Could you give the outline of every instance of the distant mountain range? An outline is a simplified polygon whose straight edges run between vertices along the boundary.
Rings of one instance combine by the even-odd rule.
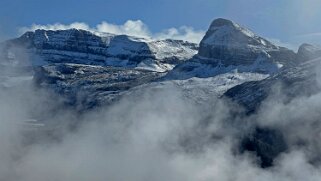
[[[210,92],[217,92],[219,97],[227,91],[230,97],[238,96],[237,100],[242,100],[239,94],[234,93],[236,88],[239,89],[249,83],[233,88],[235,86],[251,80],[251,84],[262,84],[260,80],[267,78],[273,82],[271,77],[280,77],[289,70],[298,69],[306,62],[321,56],[321,48],[313,45],[303,44],[297,53],[284,47],[280,47],[257,35],[250,30],[230,20],[219,18],[212,22],[206,34],[199,45],[179,40],[153,40],[123,35],[101,34],[76,29],[52,31],[48,30],[36,30],[32,32],[27,32],[18,38],[1,43],[3,66],[34,67],[34,79],[40,85],[53,88],[58,92],[67,97],[69,103],[76,104],[80,102],[85,103],[84,108],[94,107],[109,102],[122,93],[140,85],[174,84],[186,90],[191,81],[184,81],[190,79],[193,83],[200,86],[204,89],[208,88]],[[249,102],[244,106],[251,105],[257,103]],[[203,81],[207,82],[208,87],[203,85]],[[81,99],[91,99],[85,102]],[[75,96],[81,92],[81,96]]]

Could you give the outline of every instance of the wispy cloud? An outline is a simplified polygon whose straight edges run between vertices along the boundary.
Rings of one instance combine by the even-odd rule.
[[[302,34],[298,35],[298,37],[314,37],[319,36],[317,37],[321,36],[321,32],[316,32],[312,33]]]
[[[307,43],[315,45],[321,45],[321,32],[315,32],[311,33],[299,34],[292,37],[293,40],[300,43],[297,44]]]
[[[293,44],[295,43],[285,42],[279,39],[275,38],[267,38],[269,41],[276,45],[288,48],[292,50],[296,50],[298,46],[299,45]]]
[[[164,39],[168,38],[177,39],[187,40],[192,42],[199,43],[205,34],[205,31],[201,30],[195,30],[194,28],[185,26],[183,26],[178,29],[174,28],[172,28],[165,30],[160,33],[155,34],[155,37],[159,39]]]
[[[146,24],[140,20],[128,20],[123,24],[119,25],[110,23],[104,21],[94,27],[91,27],[87,24],[83,22],[76,22],[69,24],[65,24],[59,23],[43,25],[39,24],[33,24],[29,27],[23,27],[19,29],[19,33],[23,33],[27,31],[33,31],[37,29],[56,30],[64,30],[73,28],[87,30],[93,32],[103,33],[122,34],[146,38],[159,39],[175,39],[184,40],[192,42],[199,43],[206,32],[203,30],[196,30],[192,27],[184,26],[177,28],[172,28],[166,29],[160,32],[151,32]]]

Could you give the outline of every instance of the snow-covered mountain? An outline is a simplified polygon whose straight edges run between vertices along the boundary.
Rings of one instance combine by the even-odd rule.
[[[25,33],[21,37],[7,41],[1,44],[0,89],[10,87],[25,81],[34,81],[36,88],[50,90],[63,99],[63,105],[71,107],[77,112],[85,112],[103,105],[107,106],[127,96],[138,97],[148,90],[167,90],[172,87],[181,91],[186,99],[194,101],[198,105],[203,105],[219,98],[229,99],[245,108],[249,114],[257,110],[260,106],[263,100],[267,99],[272,89],[278,87],[285,96],[284,101],[288,101],[295,97],[311,95],[321,90],[317,74],[314,68],[319,67],[321,60],[321,47],[305,44],[301,45],[297,53],[286,48],[275,45],[269,41],[257,35],[248,29],[232,21],[220,18],[213,21],[210,26],[200,45],[178,40],[152,40],[124,35],[100,34],[75,29],[54,31],[40,30]],[[262,161],[261,167],[272,166],[273,159],[286,150],[286,145],[281,133],[277,130],[256,128],[251,135],[245,135],[239,146],[241,150],[255,151]],[[59,109],[65,108],[59,104]],[[43,120],[46,114],[41,114]]]
[[[197,53],[198,45],[184,41],[178,40],[152,40],[124,35],[102,34],[96,34],[89,31],[74,29],[68,30],[60,30],[56,31],[44,30],[37,30],[34,32],[27,32],[17,39],[6,41],[3,46],[4,54],[8,61],[15,62],[20,59],[28,59],[31,61],[24,64],[30,63],[34,65],[44,65],[52,63],[71,63],[95,65],[126,67],[147,69],[162,72],[172,69],[176,65],[190,58]],[[19,63],[24,63],[20,61]]]
[[[37,85],[50,89],[64,96],[68,105],[75,106],[77,109],[82,110],[108,104],[120,99],[125,94],[129,95],[133,92],[138,92],[142,93],[148,89],[162,89],[166,90],[169,87],[182,91],[187,98],[194,100],[199,103],[204,103],[221,96],[228,90],[233,87],[249,81],[259,81],[266,78],[268,75],[248,72],[240,73],[232,72],[218,75],[213,77],[203,78],[194,77],[186,80],[165,80],[166,73],[162,73],[148,70],[117,67],[110,67],[76,64],[62,63],[57,64],[42,66],[35,69],[34,79]]]
[[[292,66],[296,63],[295,61],[296,54],[292,51],[286,48],[275,45],[263,38],[257,35],[248,29],[232,21],[220,18],[212,22],[206,34],[200,43],[199,52],[194,58],[177,66],[171,75],[175,77],[185,76],[186,77],[205,77],[214,76],[225,72],[229,72],[233,70],[240,72],[257,72],[267,74],[273,74],[277,72],[282,68]]]
[[[27,32],[18,38],[7,41],[1,44],[3,58],[2,65],[10,66],[15,65],[32,65],[34,72],[34,81],[42,87],[49,88],[66,97],[67,103],[81,109],[93,108],[98,105],[110,103],[114,100],[118,100],[122,94],[129,94],[133,90],[171,85],[181,89],[187,97],[205,102],[214,97],[219,97],[224,94],[252,109],[253,105],[257,105],[258,100],[263,98],[253,96],[260,93],[261,88],[255,87],[263,84],[269,87],[276,82],[271,80],[288,79],[287,72],[298,69],[295,74],[288,76],[295,80],[305,69],[299,69],[309,60],[320,56],[320,48],[312,45],[303,44],[296,53],[286,48],[275,45],[269,41],[257,35],[248,29],[230,20],[220,18],[213,21],[199,46],[195,44],[179,40],[152,40],[124,35],[100,34],[76,29],[52,31],[46,30],[37,30],[33,32]],[[251,93],[249,86],[253,84],[255,88]],[[8,81],[2,84],[8,85]]]

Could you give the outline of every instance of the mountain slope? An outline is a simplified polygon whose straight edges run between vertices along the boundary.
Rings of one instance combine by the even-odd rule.
[[[35,69],[34,81],[38,86],[52,90],[64,97],[67,105],[70,105],[81,111],[97,107],[102,105],[107,104],[119,99],[122,93],[133,87],[153,81],[163,75],[162,73],[146,70],[133,69],[117,67],[109,67],[88,65],[59,63],[61,64],[58,64],[42,66]]]
[[[321,89],[318,78],[316,68],[320,67],[321,62],[321,58],[316,58],[318,59],[311,60],[298,66],[292,68],[286,69],[275,75],[266,79],[260,81],[248,82],[234,87],[227,91],[224,95],[228,97],[242,105],[250,112],[256,111],[264,100],[268,98],[268,96],[272,95],[280,91],[285,98],[285,102],[300,96],[308,96],[315,93],[319,92]]]

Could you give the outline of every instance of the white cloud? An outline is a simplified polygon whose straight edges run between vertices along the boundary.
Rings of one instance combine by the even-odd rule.
[[[69,24],[63,24],[59,23],[43,25],[37,24],[33,24],[29,27],[23,27],[19,29],[19,33],[23,33],[27,31],[33,31],[37,29],[56,30],[64,30],[73,28],[87,30],[92,32],[101,33],[123,34],[140,37],[146,38],[159,39],[176,39],[199,43],[206,31],[200,30],[195,30],[191,27],[184,26],[177,28],[172,28],[166,29],[160,32],[152,33],[149,29],[147,25],[140,20],[127,20],[124,24],[120,25],[109,23],[104,21],[94,27],[91,27],[87,24],[83,22],[76,22]]]
[[[310,37],[321,36],[321,32],[317,32],[313,33],[311,33],[299,35],[297,36],[301,37]]]
[[[294,51],[296,51],[298,46],[300,46],[294,43],[286,42],[285,42],[279,39],[275,38],[267,38],[269,41],[276,45],[288,48]]]
[[[59,23],[43,25],[37,24],[33,24],[29,27],[23,27],[18,30],[20,31],[18,32],[23,33],[27,31],[34,31],[38,29],[53,30],[62,30],[71,29],[73,28],[78,29],[91,30],[91,28],[85,23],[79,22],[75,22],[68,25]]]
[[[117,34],[125,34],[133,36],[144,37],[150,37],[151,35],[151,34],[147,26],[140,20],[135,21],[131,20],[127,20],[123,25],[119,25],[111,24],[107,22],[103,21],[102,23],[98,24],[94,30],[99,32]]]
[[[164,32],[158,33],[155,36],[155,37],[161,39],[178,39],[187,40],[192,42],[199,43],[205,34],[205,31],[201,30],[194,30],[194,28],[185,26],[183,26],[178,29],[174,28],[172,28],[168,29],[163,31]]]
[[[277,94],[268,98],[256,114],[249,117],[244,116],[238,106],[224,100],[212,98],[203,104],[194,102],[189,97],[185,97],[187,93],[175,85],[159,85],[138,89],[132,93],[124,94],[122,99],[104,108],[89,111],[82,114],[66,109],[61,104],[60,99],[45,89],[37,89],[30,80],[4,89],[0,86],[0,152],[0,180],[34,181],[41,180],[73,181],[94,180],[124,180],[141,181],[147,180],[158,181],[163,180],[174,181],[206,181],[211,180],[228,181],[232,180],[239,181],[257,180],[264,181],[276,180],[281,181],[297,181],[302,180],[319,181],[321,177],[320,163],[310,164],[314,160],[319,161],[321,150],[321,126],[320,121],[321,93],[283,102],[283,95]],[[275,159],[275,166],[268,169],[262,169],[257,165],[258,158],[252,153],[239,154],[236,152],[242,135],[248,135],[252,131],[247,129],[258,126],[276,128],[282,131],[289,146],[289,150]],[[46,120],[43,128],[29,130],[29,124],[21,124],[31,118],[39,119],[38,123],[43,123],[42,119]],[[79,123],[70,130],[69,124]]]

